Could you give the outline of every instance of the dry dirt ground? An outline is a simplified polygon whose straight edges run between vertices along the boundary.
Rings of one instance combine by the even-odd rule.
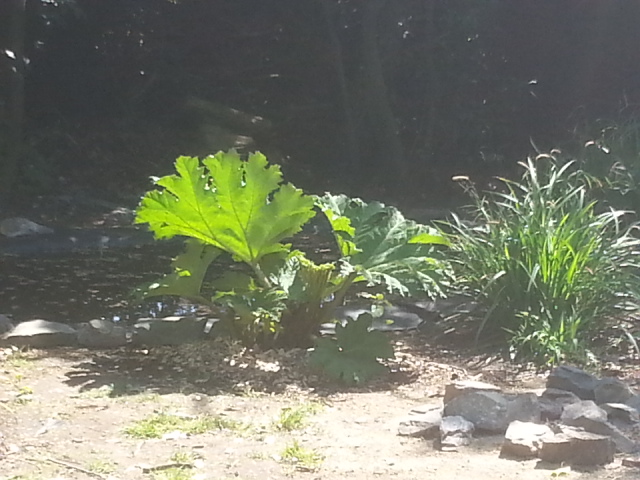
[[[453,378],[477,378],[513,389],[541,388],[545,377],[514,371],[500,364],[475,363],[473,357],[462,358],[442,349],[432,352],[411,346],[420,339],[397,337],[397,360],[391,363],[391,375],[365,388],[334,387],[304,367],[305,351],[253,353],[230,343],[214,342],[171,348],[93,352],[73,349],[35,350],[22,353],[0,348],[0,479],[118,479],[123,480],[152,479],[310,479],[467,479],[482,480],[513,479],[534,480],[560,477],[584,480],[640,478],[640,470],[621,466],[620,459],[604,468],[581,472],[567,467],[499,458],[500,437],[475,438],[473,445],[456,452],[439,452],[429,440],[397,436],[398,422],[414,407],[441,402],[444,385]],[[160,413],[196,423],[203,419],[215,419],[213,430],[187,435],[178,428],[158,438],[139,438],[126,430]]]

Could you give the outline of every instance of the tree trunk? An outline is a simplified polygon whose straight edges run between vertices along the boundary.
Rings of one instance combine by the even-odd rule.
[[[327,28],[330,45],[330,49],[337,79],[344,124],[344,133],[346,148],[346,154],[348,158],[348,168],[352,174],[357,172],[361,167],[360,150],[353,104],[349,91],[345,70],[343,52],[339,36],[337,30],[340,24],[340,16],[339,14],[341,6],[334,0],[321,0],[327,24]]]
[[[376,151],[379,161],[385,163],[380,165],[384,169],[386,177],[401,182],[406,179],[406,167],[402,145],[398,132],[397,123],[392,110],[388,95],[378,43],[378,25],[379,13],[388,0],[368,0],[363,4],[362,35],[363,59],[363,79],[365,94],[365,99],[369,124],[373,131],[371,133],[376,145]]]
[[[8,106],[8,119],[9,123],[8,134],[8,150],[2,168],[0,184],[2,196],[7,197],[11,194],[17,177],[18,166],[23,149],[25,117],[25,91],[24,84],[25,62],[24,56],[25,34],[26,0],[12,0],[12,6],[10,24],[10,45],[8,49],[12,54],[12,66],[10,74]]]

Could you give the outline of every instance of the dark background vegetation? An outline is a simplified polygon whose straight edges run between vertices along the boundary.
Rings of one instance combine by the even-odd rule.
[[[532,142],[542,150],[571,144],[577,130],[598,119],[634,114],[640,95],[640,3],[636,0],[236,0],[0,0],[0,153],[3,202],[40,195],[84,191],[99,198],[132,199],[149,186],[148,176],[170,173],[176,155],[203,155],[232,147],[265,152],[271,161],[282,164],[287,179],[315,194],[327,190],[410,205],[445,206],[455,201],[457,188],[450,178],[465,173],[484,185],[492,175],[512,175],[517,162],[533,151]]]

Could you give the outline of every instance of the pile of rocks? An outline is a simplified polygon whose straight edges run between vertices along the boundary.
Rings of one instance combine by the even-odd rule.
[[[39,319],[27,321],[14,326],[6,315],[0,315],[0,346],[26,346],[40,348],[47,348],[61,346],[77,346],[89,348],[107,349],[128,346],[145,346],[178,345],[192,342],[206,338],[217,319],[210,319],[191,316],[173,316],[161,318],[142,318],[132,325],[123,325],[106,320],[98,319],[72,326],[66,324]]]
[[[399,435],[434,438],[438,447],[444,450],[455,450],[471,442],[474,434],[504,434],[501,456],[516,458],[537,457],[546,462],[580,465],[600,465],[612,462],[616,453],[633,454],[640,451],[640,395],[618,378],[598,378],[580,369],[569,366],[560,366],[553,370],[547,380],[546,389],[540,393],[505,393],[498,386],[474,381],[458,381],[446,386],[443,407],[427,407],[415,409],[399,426]],[[637,465],[636,459],[630,457],[622,461],[628,465]]]

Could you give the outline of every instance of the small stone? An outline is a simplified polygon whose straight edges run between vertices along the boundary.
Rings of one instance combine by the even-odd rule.
[[[505,396],[499,393],[491,391],[474,391],[456,397],[444,406],[443,416],[461,416],[474,424],[476,429],[491,432],[504,432],[510,422],[507,416],[509,401]]]
[[[406,436],[430,438],[435,438],[440,427],[442,418],[441,409],[436,410],[432,410],[421,414],[411,415],[407,418],[401,421],[398,430],[398,434],[402,436]]]
[[[5,344],[19,346],[29,346],[37,348],[42,348],[60,346],[68,346],[75,345],[77,341],[77,334],[76,330],[66,324],[38,319],[17,324],[15,328],[2,337]]]
[[[632,457],[627,457],[623,459],[622,460],[622,465],[627,467],[640,468],[640,456],[636,456]]]
[[[447,416],[442,419],[440,426],[440,448],[448,451],[452,448],[456,448],[469,445],[471,442],[472,435],[475,428],[473,423],[460,416]]]

